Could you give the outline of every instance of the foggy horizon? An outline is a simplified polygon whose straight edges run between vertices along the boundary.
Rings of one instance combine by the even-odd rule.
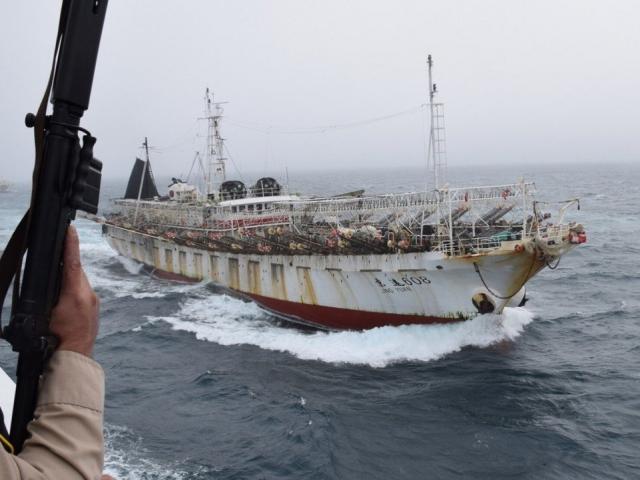
[[[226,172],[261,172],[276,177],[286,168],[291,172],[425,167],[424,143],[428,117],[420,105],[427,103],[426,56],[432,54],[439,101],[445,103],[448,161],[451,168],[472,166],[637,163],[640,145],[635,129],[638,123],[640,68],[635,50],[640,34],[634,26],[640,7],[631,1],[604,4],[590,1],[548,2],[433,2],[326,2],[319,4],[309,1],[189,2],[188,8],[148,0],[127,4],[113,0],[109,4],[90,105],[81,124],[98,138],[94,154],[103,161],[105,179],[125,179],[146,135],[150,139],[152,165],[156,176],[177,176],[189,170],[195,151],[204,151],[203,95],[208,86],[219,101],[226,101],[222,131],[232,158]],[[1,178],[19,182],[28,181],[33,167],[33,135],[23,124],[24,114],[36,110],[47,80],[60,4],[25,1],[6,5],[0,45],[4,86],[0,98],[3,108],[0,116]],[[299,130],[366,121],[401,112],[405,114],[355,127],[321,129],[307,134]]]

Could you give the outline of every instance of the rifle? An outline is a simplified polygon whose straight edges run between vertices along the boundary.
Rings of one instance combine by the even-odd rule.
[[[102,166],[101,162],[93,157],[93,147],[96,141],[89,131],[80,126],[81,117],[88,108],[97,56],[108,0],[63,0],[51,71],[45,93],[36,115],[29,113],[25,119],[26,126],[34,129],[35,147],[35,163],[30,206],[11,238],[0,260],[0,304],[4,303],[4,298],[13,280],[13,294],[10,323],[2,330],[2,335],[18,353],[17,378],[10,437],[16,454],[20,451],[27,436],[27,425],[33,418],[37,400],[39,380],[45,366],[58,341],[49,331],[50,314],[59,297],[62,253],[67,226],[75,217],[76,210],[97,214]],[[53,110],[51,115],[46,115],[50,92]],[[78,135],[79,131],[84,133],[81,146]],[[21,273],[25,251],[27,257]]]

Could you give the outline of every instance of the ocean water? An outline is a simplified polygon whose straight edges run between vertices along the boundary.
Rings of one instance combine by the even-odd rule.
[[[528,305],[453,325],[386,327],[363,332],[321,332],[291,327],[262,312],[256,305],[232,298],[206,283],[186,285],[150,278],[136,262],[117,256],[101,238],[99,225],[78,221],[85,269],[101,300],[101,328],[95,354],[107,373],[105,471],[122,480],[201,479],[489,479],[512,478],[549,479],[640,479],[640,166],[610,164],[597,166],[576,165],[451,169],[452,184],[485,184],[514,181],[521,175],[536,182],[540,198],[555,200],[581,196],[581,211],[569,214],[586,225],[589,242],[565,257],[556,270],[545,270],[528,284]],[[420,188],[421,171],[291,173],[291,190],[336,193],[363,188],[372,191],[402,191]],[[5,244],[28,201],[28,186],[17,186],[13,193],[0,195],[0,244]],[[0,347],[0,365],[13,374],[16,357],[4,343]],[[122,194],[124,182],[105,182],[104,199]]]

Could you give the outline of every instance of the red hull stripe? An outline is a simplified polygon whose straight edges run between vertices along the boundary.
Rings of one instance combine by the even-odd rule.
[[[389,325],[446,323],[458,322],[465,319],[415,315],[374,312],[306,304],[276,299],[259,295],[241,292],[244,295],[252,299],[258,304],[275,313],[306,323],[333,329],[341,329],[360,330]]]
[[[455,318],[386,313],[357,310],[306,304],[272,298],[231,289],[227,289],[233,293],[251,299],[261,306],[279,316],[287,317],[293,321],[319,327],[338,330],[361,330],[384,326],[395,326],[409,324],[422,324],[451,323],[464,321],[464,318]],[[197,283],[198,280],[174,273],[168,272],[158,269],[153,269],[152,274],[160,278],[182,282]]]

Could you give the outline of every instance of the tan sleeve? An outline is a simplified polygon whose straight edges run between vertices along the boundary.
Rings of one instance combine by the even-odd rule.
[[[22,452],[16,457],[5,452],[0,452],[0,480],[50,480],[57,479],[73,480],[78,479],[95,480],[100,478],[103,465],[103,419],[104,397],[104,375],[102,369],[96,362],[81,354],[68,351],[57,351],[53,355],[44,373],[34,419],[29,425],[30,438],[25,442]]]

